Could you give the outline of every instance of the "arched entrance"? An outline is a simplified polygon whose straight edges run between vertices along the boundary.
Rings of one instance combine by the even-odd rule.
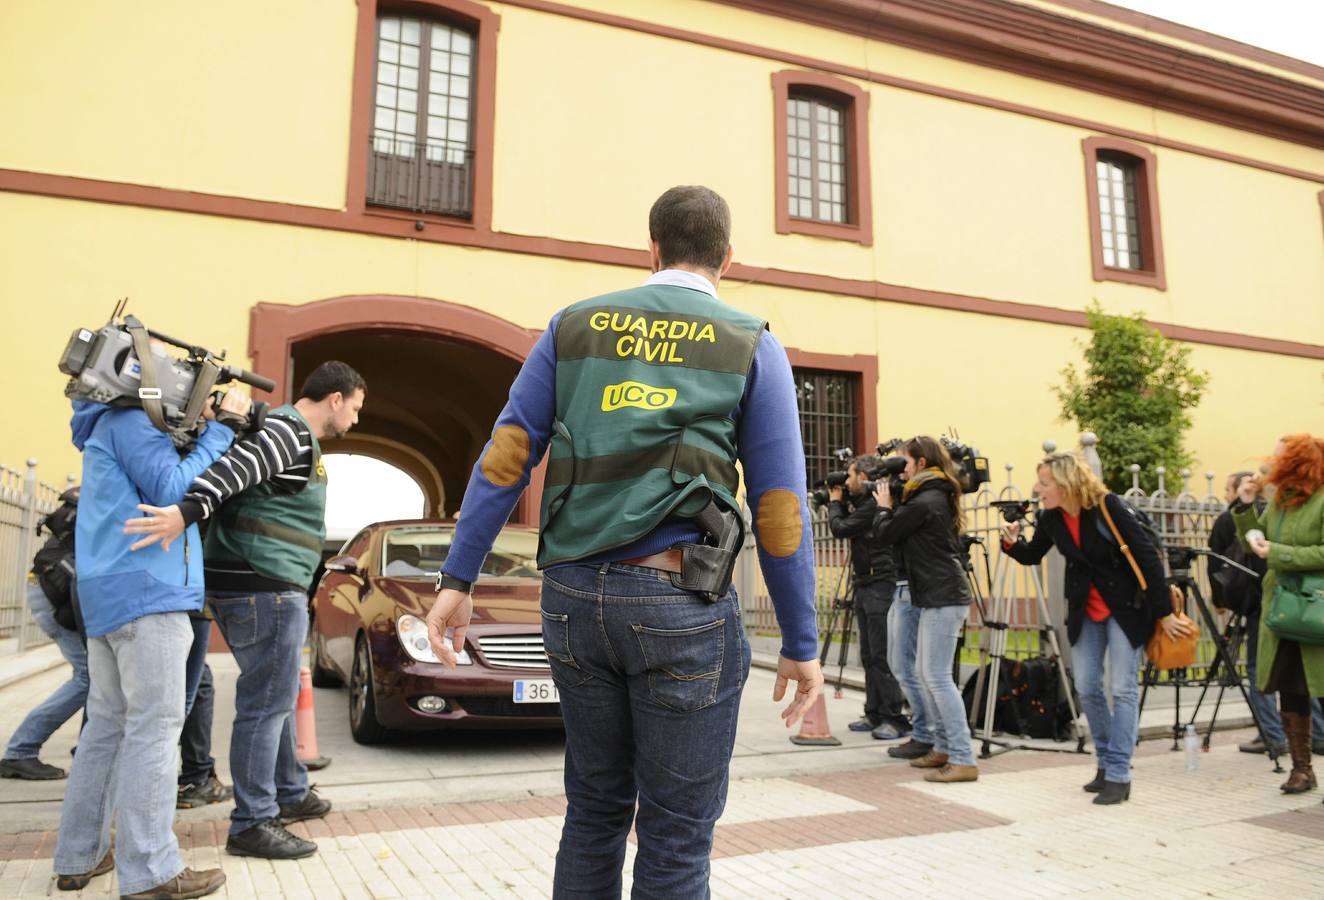
[[[538,334],[472,308],[433,299],[389,296],[347,296],[297,306],[261,303],[252,308],[250,324],[250,350],[255,370],[277,382],[272,398],[280,403],[290,399],[309,372],[324,359],[341,359],[357,369],[368,383],[367,400],[358,425],[346,438],[324,443],[328,452],[358,453],[384,460],[408,472],[423,487],[429,515],[453,514],[457,510],[472,467],[489,436],[494,421],[506,401],[509,386]],[[516,521],[536,523],[541,480],[539,471],[515,514]]]

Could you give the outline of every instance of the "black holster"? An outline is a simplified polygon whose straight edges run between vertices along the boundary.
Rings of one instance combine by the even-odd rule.
[[[682,542],[674,546],[682,552],[682,572],[670,574],[670,580],[675,587],[696,593],[708,603],[716,602],[725,596],[730,587],[737,557],[744,542],[744,521],[738,513],[720,509],[712,502],[695,518],[705,532],[705,544]]]

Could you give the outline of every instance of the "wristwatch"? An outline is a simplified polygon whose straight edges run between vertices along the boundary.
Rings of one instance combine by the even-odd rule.
[[[473,582],[462,580],[449,575],[444,572],[439,572],[436,583],[436,591],[439,592],[446,589],[455,590],[465,593],[472,593],[473,586]]]

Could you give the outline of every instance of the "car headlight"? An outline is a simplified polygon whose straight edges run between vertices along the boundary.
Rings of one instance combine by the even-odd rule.
[[[422,619],[410,614],[402,614],[397,621],[397,634],[402,645],[411,658],[419,662],[440,663],[430,644],[426,623]],[[472,660],[466,650],[461,650],[457,659],[457,665],[472,665]]]

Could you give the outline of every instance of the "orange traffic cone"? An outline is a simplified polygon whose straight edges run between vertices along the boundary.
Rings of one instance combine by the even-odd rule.
[[[309,667],[305,666],[300,669],[300,689],[296,705],[295,717],[296,735],[296,753],[298,758],[308,769],[313,770],[324,768],[330,764],[331,760],[319,754],[317,742],[311,674]]]
[[[841,746],[841,741],[832,736],[828,722],[825,698],[821,693],[815,702],[802,718],[800,732],[788,739],[794,744],[805,746]]]

